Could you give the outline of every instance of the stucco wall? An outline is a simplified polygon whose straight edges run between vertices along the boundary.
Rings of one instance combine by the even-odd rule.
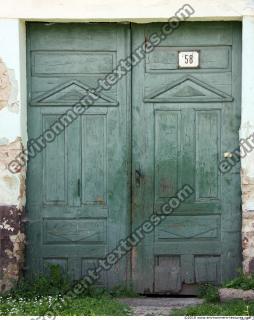
[[[11,0],[7,1],[1,0],[0,5],[1,9],[0,14],[0,18],[17,18],[33,20],[51,20],[55,21],[60,20],[99,21],[134,21],[138,22],[159,21],[165,21],[177,11],[180,7],[186,3],[190,4],[196,11],[191,19],[206,20],[228,20],[232,19],[236,20],[241,19],[242,15],[250,14],[253,12],[252,5],[253,0],[236,0],[232,1],[222,0],[177,0],[131,0],[127,1],[123,0],[38,0]]]
[[[0,291],[8,290],[18,278],[22,270],[25,239],[23,223],[23,217],[25,201],[25,168],[13,175],[8,169],[8,164],[22,149],[26,140],[26,119],[25,121],[26,110],[25,95],[26,80],[24,69],[20,66],[25,65],[25,25],[17,20],[1,20],[0,23],[0,246],[1,250],[0,255]]]
[[[252,135],[254,131],[254,94],[253,96],[254,88],[254,79],[252,62],[254,46],[254,17],[245,17],[243,21],[243,29],[242,31],[243,35],[242,58],[242,106],[241,121],[240,138],[245,139]],[[243,250],[243,267],[245,272],[254,272],[254,152],[250,151],[247,157],[241,158],[241,172],[242,194],[242,228]],[[250,138],[247,142],[254,147],[254,139]]]

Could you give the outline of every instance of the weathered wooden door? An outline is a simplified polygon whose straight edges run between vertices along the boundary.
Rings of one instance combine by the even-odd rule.
[[[77,279],[86,274],[87,269],[95,267],[98,261],[114,248],[120,240],[128,234],[130,226],[129,217],[129,190],[130,142],[129,135],[130,95],[129,74],[104,94],[98,91],[99,97],[90,109],[77,119],[39,154],[28,163],[28,201],[27,205],[28,229],[27,267],[30,272],[43,272],[51,264],[59,264],[72,278]],[[37,138],[51,126],[63,114],[87,94],[87,90],[98,87],[97,79],[102,79],[115,68],[117,62],[129,54],[129,25],[91,24],[72,24],[30,23],[28,27],[29,102],[28,107],[29,139]],[[124,283],[128,274],[126,257],[101,278],[102,285]]]
[[[240,95],[241,27],[240,23],[184,23],[177,29],[151,53],[147,55],[145,60],[133,69],[132,81],[133,139],[133,184],[132,219],[134,229],[154,213],[161,214],[161,206],[175,196],[177,191],[187,183],[195,192],[172,213],[158,225],[153,233],[148,234],[139,246],[133,250],[132,261],[132,273],[135,286],[139,292],[165,292],[182,293],[192,292],[192,284],[206,282],[220,283],[234,276],[240,264],[240,193],[239,166],[223,176],[218,169],[219,162],[223,157],[224,152],[233,150],[238,144],[238,132],[240,124]],[[133,29],[133,49],[153,32],[160,34],[161,24],[135,25]],[[199,68],[189,69],[180,69],[178,65],[178,51],[199,51],[200,63]]]
[[[240,89],[241,29],[239,23],[195,23],[183,24],[150,53],[111,89],[101,94],[93,106],[77,119],[36,157],[30,160],[28,167],[28,234],[27,267],[33,272],[43,271],[51,264],[58,264],[76,280],[81,277],[133,230],[140,225],[153,214],[161,215],[161,206],[169,201],[186,183],[192,187],[194,193],[168,216],[133,249],[131,257],[127,256],[105,273],[101,285],[110,286],[132,280],[137,292],[174,293],[190,293],[195,284],[205,282],[220,283],[234,276],[240,264],[240,197],[239,167],[235,167],[227,174],[220,173],[218,166],[225,152],[234,150],[238,143],[238,132],[240,124]],[[97,81],[112,71],[119,61],[125,58],[153,32],[160,32],[161,24],[135,25],[105,24],[58,24],[30,23],[28,27],[28,67],[29,90],[28,119],[30,139],[38,137],[91,88],[96,88]],[[178,68],[178,51],[199,51],[200,64],[198,68],[191,69]]]

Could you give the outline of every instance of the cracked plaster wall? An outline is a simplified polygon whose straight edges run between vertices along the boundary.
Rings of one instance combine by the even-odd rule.
[[[24,41],[24,34],[20,34],[24,31],[24,26],[17,20],[0,20],[0,291],[3,292],[9,290],[14,285],[21,275],[24,262],[24,252],[26,237],[25,237],[23,220],[24,218],[25,193],[25,177],[26,169],[23,168],[15,174],[11,173],[8,169],[8,165],[23,149],[24,141],[26,141],[26,136],[22,132],[22,118],[21,101],[24,94],[22,87],[21,49],[24,45],[20,43]]]

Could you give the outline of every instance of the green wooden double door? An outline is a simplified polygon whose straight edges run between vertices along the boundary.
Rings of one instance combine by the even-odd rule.
[[[94,90],[95,103],[51,141],[49,133],[47,147],[28,163],[27,214],[28,218],[27,229],[28,237],[26,266],[29,273],[46,272],[49,264],[57,264],[74,279],[80,279],[90,268],[96,268],[99,260],[103,258],[134,230],[153,214],[161,214],[161,206],[172,198],[183,185],[189,184],[194,191],[178,208],[155,227],[154,231],[146,234],[143,240],[101,277],[97,284],[110,287],[121,284],[132,283],[138,292],[171,293],[191,292],[194,285],[205,282],[220,283],[234,276],[241,263],[240,235],[241,227],[239,165],[224,175],[218,168],[219,162],[224,159],[224,154],[235,149],[238,144],[238,133],[240,122],[241,25],[237,23],[184,23],[137,63],[133,60],[132,69],[115,84],[103,90]],[[56,123],[57,119],[91,90],[98,88],[98,79],[104,79],[117,65],[154,32],[160,33],[162,24],[133,25],[125,24],[71,24],[29,23],[27,27],[28,33],[28,129],[29,139],[35,139],[44,133]],[[178,61],[179,52],[199,51],[199,68],[180,68]]]

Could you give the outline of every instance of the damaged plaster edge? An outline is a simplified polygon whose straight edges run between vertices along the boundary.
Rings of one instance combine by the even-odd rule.
[[[2,205],[15,205],[18,210],[22,210],[26,202],[25,188],[26,172],[26,167],[22,168],[20,172],[13,174],[8,169],[8,164],[18,156],[23,151],[27,144],[27,109],[26,56],[26,30],[25,21],[21,21],[16,19],[10,20],[4,20],[0,19],[0,39],[1,43],[0,54],[0,79],[2,76],[2,83],[0,80],[0,88],[2,84],[0,92],[1,111],[0,109],[0,189],[3,190],[0,194],[0,201]]]
[[[26,148],[28,139],[27,124],[27,72],[26,47],[27,45],[26,40],[27,42],[26,35],[26,22],[22,20],[19,20],[19,53],[20,67],[20,71],[18,80],[19,84],[20,96],[19,94],[20,100],[20,134],[22,141],[24,147]]]
[[[21,171],[14,174],[9,171],[8,167],[9,163],[15,159],[24,149],[23,144],[21,140],[21,137],[17,137],[16,140],[9,144],[4,145],[0,145],[0,189],[2,189],[0,196],[0,205],[15,205],[17,209],[21,210],[25,207],[26,201],[26,167],[22,167]]]
[[[21,137],[23,145],[26,146],[27,142],[27,91],[26,68],[26,26],[24,21],[17,19],[0,19],[0,40],[1,44],[0,53],[0,59],[5,65],[8,72],[9,80],[11,87],[11,91],[9,96],[8,103],[0,108],[0,138],[8,138],[8,143],[14,141],[17,137]],[[13,126],[7,126],[8,122],[12,122]]]
[[[0,137],[0,147],[5,147],[9,146],[10,149],[14,150],[18,150],[22,151],[24,145],[21,136],[16,136],[18,137]],[[0,115],[1,117],[1,112]],[[18,146],[19,144],[19,148]]]
[[[253,211],[249,211],[245,210],[247,211],[243,211],[242,218],[248,220],[252,220],[254,223],[254,209]]]

